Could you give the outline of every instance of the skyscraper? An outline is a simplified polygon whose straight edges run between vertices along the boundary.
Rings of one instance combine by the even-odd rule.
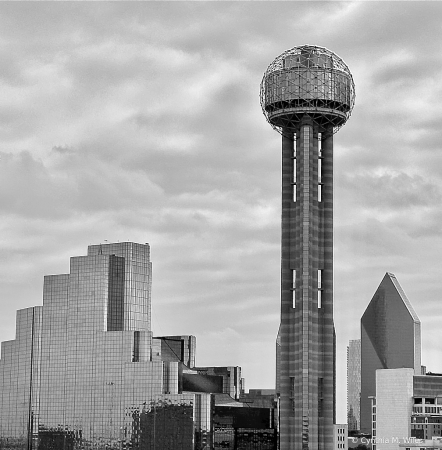
[[[121,243],[89,246],[87,256],[71,257],[69,274],[52,275],[44,277],[43,306],[18,311],[16,340],[3,342],[0,364],[0,447],[7,449],[92,449],[151,448],[155,443],[168,431],[159,426],[160,417],[168,417],[176,426],[168,437],[171,448],[191,448],[195,441],[194,431],[202,438],[210,429],[211,396],[207,393],[182,393],[179,384],[181,363],[194,364],[195,338],[190,336],[153,338],[151,330],[151,269],[149,244]],[[166,340],[171,351],[174,343],[184,350],[174,357],[166,351],[163,359],[161,350]]]
[[[411,304],[393,273],[386,273],[361,319],[361,431],[371,433],[372,416],[371,411],[371,396],[376,396],[376,369],[412,368],[416,376],[421,374],[421,323]]]
[[[348,67],[337,55],[322,47],[305,45],[288,50],[276,58],[266,70],[261,83],[261,106],[266,119],[282,136],[282,215],[281,260],[281,321],[279,333],[280,349],[278,387],[280,391],[280,450],[315,450],[328,448],[333,440],[333,428],[335,412],[335,343],[333,313],[333,135],[346,121],[350,115],[354,104],[354,82]]]
[[[347,415],[348,431],[360,430],[360,406],[361,384],[361,339],[356,340],[350,340],[347,350]]]

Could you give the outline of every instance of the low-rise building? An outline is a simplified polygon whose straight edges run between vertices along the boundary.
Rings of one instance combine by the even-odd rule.
[[[422,375],[414,375],[413,368],[376,370],[376,396],[372,396],[372,418],[373,450],[397,450],[401,447],[410,448],[436,448],[442,436],[442,376],[434,374]]]
[[[335,424],[334,427],[334,447],[333,445],[334,450],[348,450],[348,424]]]

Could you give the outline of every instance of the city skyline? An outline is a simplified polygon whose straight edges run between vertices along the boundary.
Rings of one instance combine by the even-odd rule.
[[[65,270],[67,257],[81,254],[85,244],[124,241],[149,242],[152,246],[155,334],[195,334],[200,344],[197,365],[232,363],[242,366],[249,388],[272,388],[274,381],[274,341],[279,325],[280,189],[280,138],[262,119],[257,88],[268,62],[287,48],[308,43],[330,48],[347,62],[357,83],[357,107],[348,126],[341,130],[335,146],[335,322],[337,337],[337,422],[346,421],[345,383],[347,342],[359,338],[359,319],[382,275],[388,270],[396,274],[423,324],[422,362],[431,372],[440,371],[438,315],[440,252],[442,237],[439,231],[442,191],[438,121],[440,113],[436,99],[441,91],[438,24],[442,5],[415,3],[244,3],[230,4],[168,3],[134,4],[0,4],[4,62],[0,78],[3,93],[0,162],[2,185],[1,298],[0,341],[14,339],[15,310],[41,304],[42,275]],[[177,323],[166,324],[167,311],[176,310]],[[215,348],[218,360],[209,359]],[[176,326],[186,316],[187,324]]]

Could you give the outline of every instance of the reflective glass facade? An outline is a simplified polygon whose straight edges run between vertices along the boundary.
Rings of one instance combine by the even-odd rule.
[[[32,433],[37,431],[37,426],[35,415],[39,405],[39,388],[41,339],[42,307],[34,307],[17,311],[16,328],[16,340],[3,342],[1,346],[0,375],[0,399],[1,437],[6,439],[1,443],[7,448],[27,448],[28,442],[32,440]]]
[[[361,319],[361,431],[371,433],[372,416],[370,396],[376,396],[376,369],[412,368],[417,376],[421,371],[421,323],[410,302],[393,274],[386,273]]]
[[[361,384],[361,339],[356,340],[350,340],[349,345],[347,348],[347,416],[348,430],[350,431],[359,430],[360,424],[360,406]]]
[[[162,340],[152,338],[151,325],[151,265],[148,245],[128,243],[89,246],[87,256],[71,257],[70,274],[45,276],[42,306],[18,311],[16,340],[2,343],[0,367],[0,448],[23,449],[120,449],[124,448],[163,449],[191,449],[210,432],[211,394],[178,393],[179,362],[161,358]],[[195,346],[186,357],[191,361]],[[167,432],[173,423],[173,432]]]
[[[277,436],[275,424],[274,410],[267,408],[253,408],[243,407],[243,408],[223,406],[215,406],[213,424],[214,431],[213,435],[214,449],[220,448],[233,450],[237,449],[250,450],[275,450],[277,447]]]

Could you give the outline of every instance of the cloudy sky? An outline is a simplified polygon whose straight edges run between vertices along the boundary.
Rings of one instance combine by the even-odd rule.
[[[86,254],[87,244],[117,241],[150,242],[153,262],[153,330],[155,334],[196,334],[198,365],[242,365],[247,388],[270,388],[274,386],[275,339],[279,318],[280,200],[280,136],[264,121],[259,104],[259,83],[268,64],[283,51],[297,45],[312,44],[327,47],[344,59],[354,75],[357,96],[353,116],[335,137],[335,318],[338,343],[338,421],[346,421],[346,344],[359,336],[359,320],[386,271],[394,272],[420,317],[423,329],[423,362],[431,371],[442,371],[441,317],[442,201],[442,25],[442,3],[238,2],[56,3],[0,2],[0,340],[14,339],[16,309],[41,304],[43,275],[68,272],[70,256]]]

